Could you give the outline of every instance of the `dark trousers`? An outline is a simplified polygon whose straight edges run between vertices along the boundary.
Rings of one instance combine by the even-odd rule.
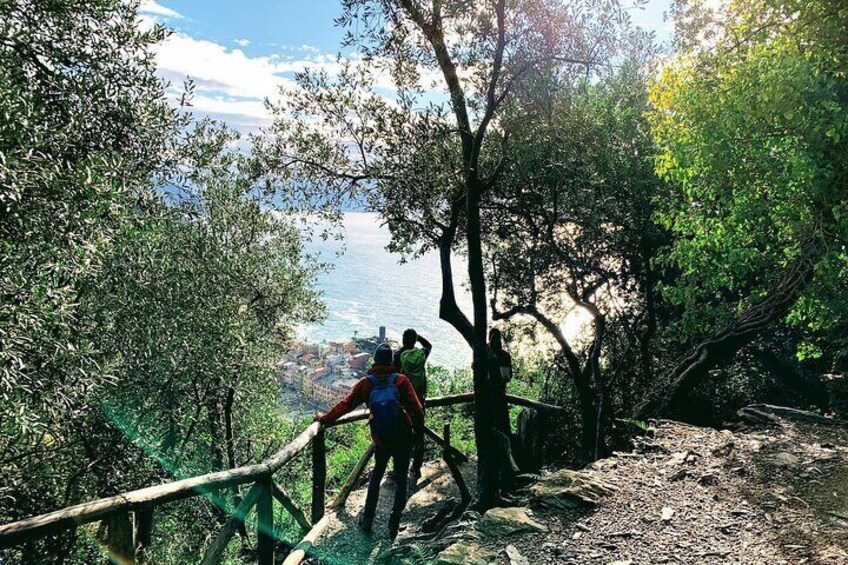
[[[411,469],[416,478],[420,477],[423,460],[424,450],[424,429],[422,424],[418,432],[413,432],[412,461]]]
[[[379,497],[380,485],[390,459],[393,459],[394,471],[394,479],[396,484],[394,501],[390,521],[398,522],[405,507],[407,499],[407,482],[409,469],[411,446],[409,441],[399,447],[384,447],[376,446],[375,451],[375,466],[371,476],[368,488],[363,518],[369,525],[373,522]]]
[[[423,462],[424,450],[424,430],[422,421],[422,426],[416,434],[414,431],[412,463],[411,469],[416,478],[420,477],[420,473]],[[415,389],[423,408],[422,413],[422,420],[425,418],[426,406],[427,385],[426,381],[421,390]]]
[[[506,385],[500,379],[491,383],[493,399],[495,404],[494,423],[495,430],[506,438],[498,441],[505,441],[504,447],[512,450],[511,440],[512,440],[511,426],[508,406],[506,400]],[[513,491],[515,478],[512,468],[508,466],[506,458],[507,453],[503,453],[504,458],[499,472],[501,476],[501,485],[505,491]]]
[[[492,394],[495,406],[494,423],[497,430],[509,437],[511,434],[511,427],[509,413],[509,408],[506,399],[506,384],[501,381],[491,383]]]

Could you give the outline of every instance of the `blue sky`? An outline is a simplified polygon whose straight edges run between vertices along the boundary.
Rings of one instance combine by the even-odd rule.
[[[196,84],[194,104],[195,113],[223,120],[243,132],[254,131],[270,121],[263,102],[266,97],[276,98],[280,86],[291,86],[294,73],[305,68],[323,68],[332,73],[336,56],[341,48],[342,31],[332,24],[341,11],[339,0],[280,1],[260,0],[143,0],[140,8],[143,22],[160,21],[175,31],[157,50],[159,74],[172,83],[171,93],[176,97],[185,77],[190,76]],[[650,0],[644,9],[632,10],[633,20],[640,26],[655,31],[659,39],[668,39],[671,28],[662,18],[671,0]]]
[[[340,3],[336,0],[285,1],[255,0],[243,2],[231,0],[160,0],[159,4],[180,14],[182,18],[170,22],[174,27],[199,39],[206,39],[231,47],[239,47],[252,56],[267,56],[277,53],[300,51],[301,46],[314,47],[324,52],[334,52],[340,47],[341,33],[333,24],[333,19],[340,14]],[[249,45],[239,46],[235,41],[244,39],[250,41]]]

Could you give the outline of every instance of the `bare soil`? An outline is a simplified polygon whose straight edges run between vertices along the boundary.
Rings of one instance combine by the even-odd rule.
[[[326,530],[316,542],[314,552],[321,562],[327,565],[358,565],[391,562],[390,552],[392,545],[387,532],[388,519],[394,498],[395,483],[388,472],[382,483],[372,535],[365,535],[356,524],[365,502],[368,474],[360,481],[363,487],[351,493],[344,508],[331,517]],[[422,475],[414,492],[411,491],[401,526],[399,542],[417,534],[423,521],[434,514],[450,498],[459,498],[460,494],[447,466],[443,461],[431,461],[422,466]],[[466,463],[460,468],[470,490],[475,486],[476,469],[474,463]]]
[[[655,422],[651,435],[638,440],[634,452],[615,454],[588,467],[598,478],[616,487],[615,492],[593,507],[579,507],[569,510],[533,507],[533,518],[549,527],[549,533],[519,534],[499,539],[480,537],[467,525],[468,539],[490,549],[498,556],[490,563],[511,565],[578,564],[626,565],[659,564],[775,564],[848,565],[848,428],[784,421],[773,427],[732,431],[696,427],[669,421]],[[364,489],[352,493],[347,505],[317,544],[322,562],[340,565],[391,562],[386,556],[391,546],[384,530],[395,485],[388,479],[383,487],[373,536],[363,536],[354,522],[364,503]],[[417,534],[422,522],[440,508],[446,498],[459,496],[445,464],[433,463],[426,466],[422,488],[410,499],[398,545]],[[437,540],[409,562],[430,563],[448,541]],[[463,474],[473,487],[474,468],[472,462],[463,467]],[[514,546],[508,557],[506,546]]]
[[[536,518],[551,527],[551,534],[523,536],[520,540],[500,540],[500,544],[512,543],[534,564],[559,563],[565,564],[612,563],[635,565],[667,563],[698,564],[800,564],[843,565],[848,563],[848,431],[842,428],[784,422],[773,428],[735,432],[694,427],[674,422],[658,422],[653,437],[640,442],[636,450],[596,462],[592,467],[602,479],[618,488],[596,508],[565,512],[542,508],[536,510]]]

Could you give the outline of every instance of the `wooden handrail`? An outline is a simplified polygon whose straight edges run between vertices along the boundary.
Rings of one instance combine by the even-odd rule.
[[[113,514],[205,494],[225,487],[254,482],[263,477],[271,475],[308,445],[322,427],[318,422],[312,424],[292,441],[265,462],[229,470],[211,473],[141,489],[81,504],[0,526],[0,548],[5,548],[46,533],[100,520]]]
[[[313,527],[286,558],[282,565],[298,565],[305,559],[317,540],[326,529],[332,520],[340,510],[334,509],[327,514],[317,523]]]
[[[300,453],[326,427],[315,421],[293,440],[264,462],[228,470],[210,473],[159,485],[152,486],[76,505],[0,526],[0,550],[45,534],[100,520],[119,513],[147,509],[169,502],[206,494],[227,487],[267,480],[284,465]],[[472,402],[475,396],[472,392],[427,399],[427,407],[449,406]],[[507,394],[507,400],[511,403],[543,410],[562,410],[558,407]],[[368,418],[368,410],[357,410],[339,419],[328,427],[332,427]]]
[[[541,402],[509,394],[507,394],[506,398],[509,403],[517,405],[536,409],[546,411],[563,411],[566,409],[560,406],[548,404]]]

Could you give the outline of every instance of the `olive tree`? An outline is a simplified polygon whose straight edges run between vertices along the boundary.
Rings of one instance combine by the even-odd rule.
[[[296,324],[316,320],[323,311],[312,288],[316,264],[305,254],[292,217],[257,185],[246,156],[231,151],[234,134],[207,122],[192,125],[192,118],[165,98],[165,86],[156,76],[152,47],[167,34],[161,27],[140,28],[134,3],[112,0],[63,2],[11,1],[0,4],[0,227],[0,469],[0,521],[7,522],[177,476],[256,461],[285,439],[277,410],[277,386],[272,364]],[[101,552],[93,539],[88,544],[81,529],[5,552],[3,562],[94,561]],[[221,518],[212,506],[196,525]],[[231,504],[236,493],[227,493],[222,503]],[[174,562],[185,562],[174,547]]]
[[[412,0],[346,0],[339,23],[348,29],[347,45],[356,47],[360,56],[342,64],[341,72],[332,77],[325,73],[302,73],[298,78],[299,88],[285,93],[282,102],[274,104],[275,122],[260,142],[270,183],[308,198],[320,194],[325,204],[339,203],[356,194],[365,194],[371,207],[382,214],[393,234],[390,249],[415,253],[438,249],[441,261],[440,316],[459,332],[474,352],[475,432],[478,454],[478,504],[485,509],[498,499],[498,461],[503,457],[493,435],[493,408],[489,385],[487,335],[489,299],[484,265],[482,207],[501,177],[508,159],[509,131],[505,130],[499,112],[518,87],[547,69],[592,75],[596,61],[606,61],[629,19],[617,2],[589,1],[564,4],[545,2],[423,2]],[[451,255],[458,250],[468,255],[467,279],[474,304],[470,315],[460,310],[455,299]],[[379,91],[388,84],[391,94]]]
[[[657,326],[656,289],[658,274],[653,264],[665,235],[653,219],[659,182],[653,171],[653,146],[644,117],[647,106],[647,76],[651,51],[649,42],[637,46],[624,63],[602,71],[592,82],[583,77],[552,77],[541,87],[518,95],[505,113],[504,124],[511,134],[510,157],[501,182],[485,205],[487,263],[493,287],[492,304],[495,319],[514,320],[521,316],[532,319],[555,342],[562,369],[571,382],[580,418],[582,451],[589,460],[604,455],[605,431],[613,416],[627,410],[626,401],[653,377],[655,353],[653,339]],[[566,332],[564,323],[575,307],[586,314],[592,335],[586,340],[577,326]]]

